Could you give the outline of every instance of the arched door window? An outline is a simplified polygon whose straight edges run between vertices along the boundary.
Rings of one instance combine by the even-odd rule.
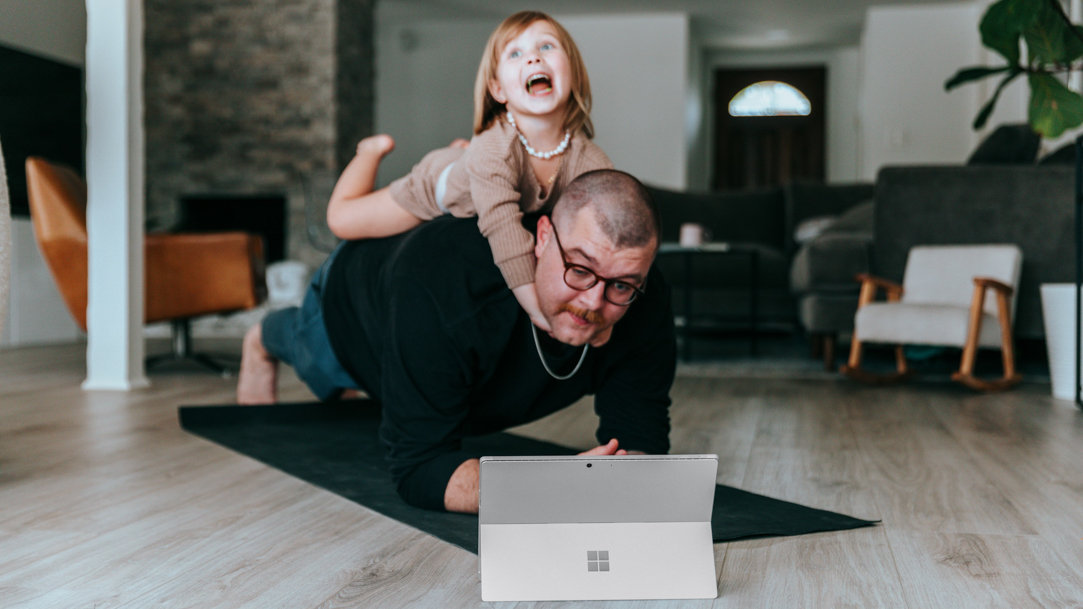
[[[713,73],[714,134],[711,185],[716,190],[735,190],[780,185],[795,180],[823,181],[825,177],[825,141],[826,125],[825,98],[826,68],[822,66],[780,66],[753,67],[719,67]]]
[[[807,96],[791,85],[777,81],[760,81],[744,88],[735,95],[729,102],[728,109],[730,115],[736,117],[777,116],[808,116],[811,112],[811,104]]]

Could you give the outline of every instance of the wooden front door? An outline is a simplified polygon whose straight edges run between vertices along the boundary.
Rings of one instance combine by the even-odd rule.
[[[715,130],[712,186],[718,190],[735,190],[783,184],[794,179],[823,180],[825,175],[824,150],[825,134],[825,90],[826,70],[822,67],[811,68],[717,69],[714,74]],[[730,116],[729,104],[735,95],[748,86],[761,81],[779,81],[793,86],[807,96],[812,109],[807,116]]]

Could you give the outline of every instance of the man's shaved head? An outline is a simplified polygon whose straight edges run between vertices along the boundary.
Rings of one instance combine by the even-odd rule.
[[[657,246],[661,233],[660,218],[656,205],[644,186],[636,178],[624,172],[610,169],[604,169],[584,173],[571,182],[553,208],[552,219],[554,225],[563,228],[573,221],[580,211],[589,210],[600,228],[616,247],[623,248]]]

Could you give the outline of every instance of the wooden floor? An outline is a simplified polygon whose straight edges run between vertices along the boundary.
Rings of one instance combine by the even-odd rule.
[[[676,453],[714,452],[720,456],[719,482],[785,499],[883,521],[880,527],[715,545],[719,597],[716,601],[546,604],[540,606],[702,607],[1023,608],[1083,607],[1083,412],[1050,398],[1048,383],[1029,383],[1002,395],[978,395],[939,381],[884,389],[859,386],[805,366],[798,375],[766,362],[683,366],[674,391],[672,444]],[[0,608],[191,608],[480,607],[476,556],[178,429],[177,405],[231,402],[233,382],[204,374],[155,374],[150,389],[133,392],[83,392],[84,362],[80,345],[0,351]],[[524,430],[538,437],[569,444],[591,445],[594,422],[587,402]],[[308,394],[293,377],[284,378],[284,398],[305,400]]]

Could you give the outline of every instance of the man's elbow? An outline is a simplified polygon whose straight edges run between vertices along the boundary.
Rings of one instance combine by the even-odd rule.
[[[470,459],[460,464],[449,480],[444,495],[444,508],[449,512],[477,513],[479,508],[479,490],[480,462],[476,459]]]

